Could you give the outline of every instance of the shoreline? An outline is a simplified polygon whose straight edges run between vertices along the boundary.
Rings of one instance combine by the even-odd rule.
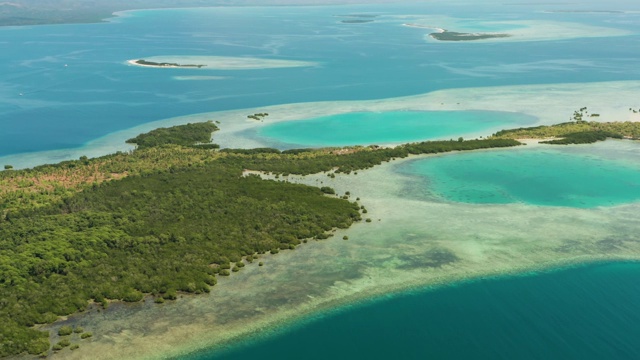
[[[298,327],[303,327],[319,318],[347,311],[353,307],[369,306],[392,298],[404,296],[420,292],[435,292],[448,287],[462,286],[481,281],[494,281],[540,275],[538,273],[547,274],[578,268],[610,264],[640,263],[640,255],[635,258],[611,258],[607,257],[564,261],[543,265],[539,267],[527,267],[516,269],[510,272],[479,274],[475,276],[446,279],[431,283],[417,284],[411,286],[394,288],[340,302],[335,305],[329,305],[289,318],[270,324],[260,326],[245,333],[235,334],[215,345],[194,350],[189,349],[182,351],[178,350],[175,354],[169,354],[171,358],[188,356],[200,353],[213,353],[223,350],[228,347],[241,347],[253,342],[267,341],[270,337],[280,335]],[[161,359],[166,357],[152,357],[147,359]],[[268,335],[261,332],[265,330],[269,330]]]
[[[162,65],[142,64],[138,62],[142,60],[143,59],[131,59],[133,60],[128,60],[126,61],[129,65],[142,67],[155,68],[180,68],[199,69],[206,66],[207,65],[184,65],[172,64]]]
[[[599,241],[637,230],[639,226],[635,219],[640,203],[588,209],[542,207],[519,204],[484,206],[427,202],[395,197],[407,176],[396,173],[394,168],[403,162],[432,155],[419,155],[383,164],[355,175],[337,174],[334,180],[323,174],[280,177],[290,182],[333,187],[340,194],[351,189],[352,197],[361,197],[374,223],[358,223],[346,230],[338,230],[331,240],[311,241],[295,250],[264,258],[265,267],[250,264],[237,274],[220,280],[209,295],[187,296],[166,307],[154,305],[113,307],[103,313],[83,314],[68,320],[95,332],[94,340],[71,353],[64,353],[71,359],[81,359],[90,354],[104,354],[135,359],[160,359],[187,355],[253,339],[256,334],[272,334],[326,313],[404,293],[493,277],[520,276],[528,272],[547,271],[597,262],[640,261],[640,243],[627,242],[604,255],[598,251]],[[421,267],[421,256],[430,248],[452,250],[459,259],[456,263],[439,267]],[[589,147],[599,152],[614,150],[625,154],[631,143],[616,141]],[[581,239],[581,246],[561,251],[576,238]],[[460,225],[453,215],[465,213],[467,222]],[[345,234],[349,234],[349,241],[339,240]],[[535,220],[538,225],[532,228],[529,223]],[[385,183],[375,180],[385,177]]]

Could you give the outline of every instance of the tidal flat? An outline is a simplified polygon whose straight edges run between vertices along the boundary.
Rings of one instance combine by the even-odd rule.
[[[420,156],[391,162],[354,174],[336,174],[335,179],[322,174],[303,177],[291,176],[279,179],[319,186],[331,186],[341,195],[349,191],[353,200],[358,196],[372,222],[360,222],[347,230],[338,230],[329,240],[311,241],[295,250],[263,257],[264,266],[260,267],[254,262],[229,278],[222,278],[209,295],[184,297],[170,304],[115,305],[104,311],[73,316],[51,328],[66,324],[77,324],[95,333],[92,340],[73,352],[65,352],[65,358],[171,358],[252,335],[267,335],[279,326],[286,325],[305,316],[404,290],[444,285],[460,281],[609,260],[640,260],[640,244],[634,235],[640,230],[636,215],[640,209],[640,202],[607,207],[581,208],[531,205],[523,203],[492,205],[422,200],[414,198],[416,179],[398,170],[408,162],[434,156]],[[594,145],[560,147],[558,151],[621,161],[640,169],[640,162],[635,155],[640,145],[630,141],[609,141]],[[528,145],[523,151],[537,152],[549,146]],[[482,150],[488,154],[510,150]]]

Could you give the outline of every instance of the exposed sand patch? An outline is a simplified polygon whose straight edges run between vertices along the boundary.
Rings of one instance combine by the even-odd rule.
[[[181,81],[201,81],[220,80],[227,79],[227,77],[219,76],[174,76],[173,79]]]

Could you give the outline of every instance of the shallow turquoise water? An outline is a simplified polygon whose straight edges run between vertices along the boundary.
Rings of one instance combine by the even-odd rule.
[[[432,291],[425,290],[382,299],[364,305],[348,307],[342,310],[309,319],[259,340],[248,342],[220,351],[209,351],[181,358],[185,360],[219,359],[224,360],[257,358],[271,359],[485,359],[640,359],[640,279],[640,263],[613,263],[594,265],[528,276],[475,281]]]
[[[342,146],[358,144],[363,145],[378,143],[396,143],[435,139],[448,139],[469,133],[485,132],[488,136],[494,131],[506,128],[520,127],[536,122],[534,117],[516,113],[480,111],[398,111],[394,112],[356,112],[327,116],[304,120],[281,122],[261,128],[258,132],[258,136],[267,138],[272,141],[298,146]]]
[[[399,171],[408,175],[416,176],[419,180],[412,188],[411,192],[426,197],[436,197],[450,201],[483,204],[492,204],[521,203],[550,206],[566,206],[584,208],[621,204],[640,200],[640,166],[604,159],[594,155],[566,152],[561,149],[538,148],[532,149],[522,148],[508,151],[488,151],[440,156],[412,161],[399,167]]]

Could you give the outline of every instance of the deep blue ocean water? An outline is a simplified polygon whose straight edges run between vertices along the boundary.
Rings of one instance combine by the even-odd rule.
[[[515,277],[473,281],[432,290],[415,291],[397,296],[390,296],[361,305],[355,305],[336,311],[306,319],[296,324],[256,339],[217,351],[204,352],[181,358],[185,360],[236,360],[253,358],[286,360],[291,359],[460,359],[639,359],[640,353],[640,263],[608,263]]]

